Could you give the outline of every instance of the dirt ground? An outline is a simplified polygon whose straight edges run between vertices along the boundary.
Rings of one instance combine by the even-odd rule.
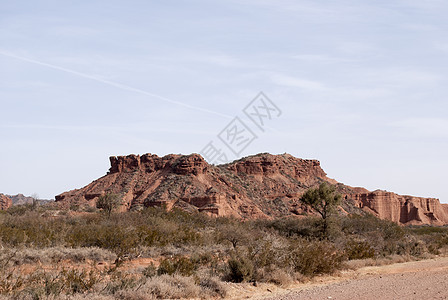
[[[346,271],[334,277],[319,277],[308,283],[295,285],[288,288],[280,288],[272,285],[246,286],[229,286],[231,299],[287,300],[300,299],[373,299],[377,300],[398,299],[448,299],[448,256],[435,259],[373,267],[366,267],[353,271]]]

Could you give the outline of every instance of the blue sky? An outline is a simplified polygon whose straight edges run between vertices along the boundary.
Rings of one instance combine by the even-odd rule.
[[[0,1],[0,165],[0,193],[38,193],[42,198],[51,198],[64,191],[81,187],[106,173],[109,167],[108,156],[150,153],[159,154],[200,152],[236,115],[248,122],[241,110],[262,90],[282,111],[282,116],[270,121],[265,133],[255,128],[258,137],[240,156],[264,152],[276,154],[286,152],[298,157],[319,159],[328,175],[346,184],[421,196],[436,197],[448,204],[448,195],[444,181],[448,163],[447,71],[448,63],[448,2],[436,0],[346,1],[233,0],[221,1],[20,1]]]

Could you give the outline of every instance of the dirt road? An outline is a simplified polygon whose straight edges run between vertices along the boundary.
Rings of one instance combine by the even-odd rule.
[[[289,291],[275,291],[270,295],[259,295],[251,299],[275,300],[316,299],[330,299],[334,300],[347,299],[373,299],[377,300],[390,299],[448,299],[448,257],[429,260],[376,267],[368,267],[360,269],[356,271],[348,272],[337,278],[330,278],[320,283],[305,284],[291,288]]]

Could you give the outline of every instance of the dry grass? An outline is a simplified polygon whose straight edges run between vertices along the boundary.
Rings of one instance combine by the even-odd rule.
[[[227,295],[225,280],[270,283],[284,287],[296,282],[311,280],[314,276],[334,273],[344,268],[356,269],[368,266],[378,266],[424,258],[439,253],[443,253],[448,246],[448,230],[425,228],[405,229],[395,224],[368,216],[341,217],[338,222],[333,222],[327,238],[321,238],[319,223],[316,219],[297,219],[265,220],[241,222],[230,218],[208,218],[202,215],[175,211],[168,213],[162,210],[149,209],[144,211],[113,215],[110,219],[96,213],[56,218],[47,218],[35,212],[14,215],[0,214],[0,295],[0,299],[120,299],[139,300],[172,298],[221,298]]]
[[[0,261],[4,261],[9,258],[9,265],[37,264],[35,263],[48,264],[54,264],[63,261],[69,261],[75,263],[90,261],[96,262],[111,261],[116,260],[116,255],[108,250],[94,247],[90,248],[77,248],[55,247],[49,248],[5,248],[0,251]]]
[[[276,285],[284,287],[288,287],[290,285],[294,282],[294,279],[290,272],[288,272],[282,269],[275,269],[265,275],[265,281],[268,282],[272,283]]]
[[[196,298],[200,296],[201,292],[201,288],[197,285],[192,277],[185,277],[178,275],[163,275],[156,277],[150,278],[141,288],[141,289],[135,293],[148,294],[160,299],[169,299],[192,298]]]
[[[381,266],[393,264],[398,263],[402,263],[416,260],[416,258],[408,255],[402,256],[404,255],[393,255],[388,257],[376,258],[362,259],[352,260],[345,262],[345,268],[353,270],[356,270],[364,267],[377,266]]]

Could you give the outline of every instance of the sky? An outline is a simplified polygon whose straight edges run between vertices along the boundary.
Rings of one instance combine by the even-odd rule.
[[[319,159],[328,176],[349,185],[435,198],[448,203],[445,175],[448,165],[448,18],[448,2],[443,0],[333,1],[309,0],[210,0],[118,1],[114,0],[46,1],[0,0],[0,194],[38,194],[40,198],[51,199],[62,192],[82,187],[107,173],[109,166],[108,156],[151,153],[161,156],[172,153],[200,153],[210,141],[231,160],[262,152],[276,154],[287,153],[300,158]],[[235,155],[218,136],[235,121],[236,116],[256,137]],[[243,111],[261,91],[279,110],[259,128]]]

